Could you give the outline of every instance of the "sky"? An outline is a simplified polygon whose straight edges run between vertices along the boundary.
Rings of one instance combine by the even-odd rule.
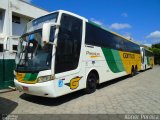
[[[101,25],[105,27],[126,37],[133,39],[133,41],[139,42],[141,44],[148,44],[148,45],[160,42],[160,0],[24,0],[34,5],[49,11],[53,11],[58,10],[60,9],[69,11],[80,15]]]

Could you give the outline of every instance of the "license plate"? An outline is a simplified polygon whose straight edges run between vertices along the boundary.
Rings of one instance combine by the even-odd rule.
[[[23,90],[26,91],[30,90],[29,89],[28,87],[23,86]]]

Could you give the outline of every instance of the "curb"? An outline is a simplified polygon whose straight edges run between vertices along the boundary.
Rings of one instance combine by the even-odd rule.
[[[5,93],[9,92],[16,91],[16,88],[14,87],[8,86],[8,89],[6,89],[0,90],[0,93]]]

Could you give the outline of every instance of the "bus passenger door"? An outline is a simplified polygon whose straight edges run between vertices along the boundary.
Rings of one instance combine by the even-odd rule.
[[[141,48],[141,70],[144,70],[145,68],[145,62],[146,64],[145,56],[145,52],[144,48]]]

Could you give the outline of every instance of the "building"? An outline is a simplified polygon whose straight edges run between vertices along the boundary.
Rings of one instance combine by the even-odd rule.
[[[13,84],[14,75],[13,74],[13,70],[15,66],[14,58],[16,53],[15,52],[17,49],[18,41],[19,37],[23,32],[27,23],[33,19],[38,17],[50,13],[47,11],[32,5],[22,0],[0,0],[0,89],[8,88],[8,86],[12,86]]]

